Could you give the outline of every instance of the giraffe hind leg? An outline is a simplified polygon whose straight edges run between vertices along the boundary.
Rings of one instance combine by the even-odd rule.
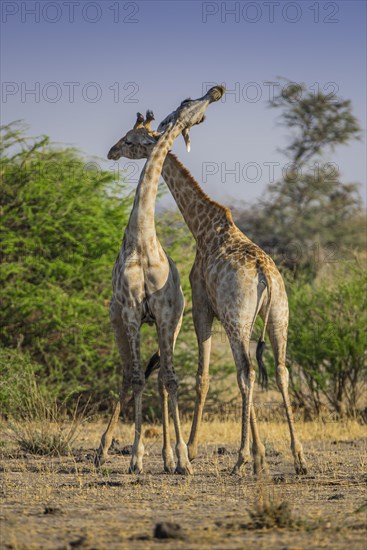
[[[159,371],[158,382],[159,393],[161,397],[162,407],[163,436],[163,446],[162,453],[164,465],[164,471],[168,473],[174,473],[175,469],[175,463],[172,450],[170,441],[169,428],[169,421],[168,398],[168,393],[164,385],[162,371]]]
[[[204,406],[209,387],[209,367],[211,347],[212,331],[212,327],[214,315],[209,305],[207,300],[203,298],[203,293],[201,294],[199,304],[193,288],[193,318],[198,344],[199,355],[198,362],[198,368],[196,378],[196,396],[193,420],[189,438],[188,446],[189,460],[195,459],[197,455],[198,441]]]
[[[251,461],[250,446],[250,421],[252,405],[252,399],[254,383],[256,375],[254,369],[251,364],[249,352],[249,342],[245,344],[232,338],[231,345],[237,369],[237,378],[242,397],[242,418],[241,441],[237,462],[234,467],[232,473],[239,474],[243,465]]]
[[[288,390],[289,380],[289,375],[287,367],[285,366],[286,352],[287,334],[288,322],[283,320],[278,321],[271,310],[267,330],[273,350],[276,364],[276,379],[278,387],[282,395],[285,408],[290,433],[291,443],[291,448],[294,459],[295,470],[297,474],[307,474],[307,465],[304,456],[302,445],[296,433],[294,419]]]
[[[261,441],[258,428],[255,410],[252,403],[251,409],[251,413],[250,420],[252,435],[253,443],[252,448],[254,464],[254,475],[260,476],[263,474],[268,475],[268,469],[265,454],[265,447]]]

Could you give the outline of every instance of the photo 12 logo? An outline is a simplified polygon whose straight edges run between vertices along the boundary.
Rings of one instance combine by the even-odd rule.
[[[299,166],[292,162],[287,163],[283,165],[276,161],[262,161],[261,163],[252,161],[243,162],[237,161],[231,163],[224,161],[220,162],[214,161],[202,161],[202,179],[203,183],[211,182],[214,175],[216,182],[219,178],[222,183],[257,183],[264,180],[269,185],[277,181],[280,177],[290,182],[295,182],[303,176],[305,171]],[[318,162],[314,162],[307,173],[311,176],[313,182],[325,182],[338,181],[339,177],[339,166],[334,162],[326,162],[322,164]]]
[[[301,2],[268,1],[232,2],[227,1],[219,2],[211,2],[202,2],[202,9],[201,14],[203,23],[208,24],[216,22],[227,23],[243,23],[247,24],[262,23],[268,23],[273,24],[282,21],[291,24],[299,23],[303,19],[318,23],[332,24],[339,23],[339,4],[336,2],[331,2],[327,1],[323,2],[309,2],[305,1]]]
[[[89,24],[94,24],[104,21],[126,24],[134,24],[139,23],[139,15],[140,7],[137,2],[129,2],[117,1],[112,2],[104,1],[97,2],[93,1],[39,1],[22,1],[11,0],[1,2],[1,22],[4,23],[19,21],[24,24],[31,23],[46,23],[53,24],[61,22],[68,23],[74,23],[78,21],[82,21]]]
[[[1,88],[1,103],[7,103],[13,100],[20,101],[22,103],[39,103],[43,101],[49,103],[57,103],[61,101],[68,103],[74,103],[80,101],[84,101],[88,103],[96,103],[107,98],[112,100],[115,103],[139,103],[138,95],[140,87],[136,82],[129,82],[123,83],[115,82],[111,85],[103,85],[97,82],[88,82],[84,83],[75,81],[55,82],[29,82],[3,81]]]

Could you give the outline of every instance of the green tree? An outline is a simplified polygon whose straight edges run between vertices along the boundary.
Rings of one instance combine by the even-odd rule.
[[[52,145],[47,137],[31,139],[25,135],[25,128],[19,122],[2,127],[0,183],[2,220],[1,311],[1,346],[25,351],[41,368],[37,371],[61,397],[78,388],[93,394],[93,401],[106,398],[113,387],[117,390],[120,379],[119,359],[109,321],[108,306],[111,290],[111,271],[121,240],[132,200],[126,197],[124,184],[115,180],[113,173],[100,169],[97,163],[88,161],[76,149],[63,149]]]
[[[354,416],[367,405],[361,401],[365,396],[367,371],[366,356],[367,345],[365,330],[367,322],[366,272],[361,267],[342,264],[333,274],[329,274],[310,284],[295,283],[290,294],[290,318],[288,348],[287,356],[289,361],[291,386],[294,395],[299,405],[304,407],[312,414],[320,414],[325,407],[341,416],[346,415]]]
[[[333,93],[329,94],[318,92],[307,91],[305,85],[289,82],[284,86],[280,94],[270,101],[270,107],[283,110],[279,123],[292,131],[291,143],[284,151],[297,169],[317,155],[321,155],[328,149],[335,150],[336,145],[348,143],[352,139],[361,139],[361,130],[357,120],[352,113],[351,101],[338,99]]]
[[[358,123],[351,110],[351,102],[327,94],[307,92],[304,85],[289,84],[269,105],[281,110],[280,124],[286,127],[290,135],[290,143],[283,151],[290,161],[283,171],[283,179],[268,186],[265,199],[238,214],[238,222],[241,228],[269,252],[278,262],[292,269],[297,273],[306,270],[314,275],[321,264],[348,258],[356,250],[362,249],[365,244],[364,231],[365,217],[357,185],[353,183],[342,183],[336,163],[326,161],[324,154],[353,139],[360,139],[361,132]]]

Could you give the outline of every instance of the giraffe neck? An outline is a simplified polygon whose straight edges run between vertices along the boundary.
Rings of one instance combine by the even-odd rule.
[[[162,175],[172,194],[189,228],[199,245],[209,245],[212,241],[217,242],[220,235],[225,233],[229,228],[234,227],[232,216],[229,210],[209,198],[186,168],[173,153],[169,152],[163,165]]]
[[[151,243],[156,237],[155,220],[155,206],[158,187],[159,179],[166,156],[174,140],[182,132],[182,127],[178,122],[173,128],[162,136],[154,147],[141,173],[135,196],[133,207],[127,227],[125,231],[125,238],[143,243],[147,242]]]

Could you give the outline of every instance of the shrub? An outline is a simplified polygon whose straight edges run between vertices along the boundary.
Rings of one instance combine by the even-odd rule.
[[[116,181],[112,172],[101,170],[96,163],[87,162],[77,150],[62,149],[50,144],[47,137],[31,139],[24,136],[24,127],[14,124],[2,128],[1,196],[3,249],[3,260],[1,268],[2,331],[0,337],[0,345],[6,348],[20,348],[35,363],[39,364],[38,374],[63,397],[79,388],[93,394],[94,401],[105,399],[111,387],[118,388],[119,359],[108,317],[108,305],[111,292],[111,271],[122,237],[122,229],[126,224],[131,198],[126,199],[124,183]]]
[[[320,414],[324,405],[339,415],[355,415],[359,409],[359,402],[364,393],[367,372],[366,359],[366,336],[365,329],[367,325],[366,274],[362,268],[348,265],[348,269],[338,268],[332,277],[324,278],[311,284],[294,284],[290,293],[290,320],[288,346],[288,356],[291,374],[291,387],[298,402],[314,413]]]

